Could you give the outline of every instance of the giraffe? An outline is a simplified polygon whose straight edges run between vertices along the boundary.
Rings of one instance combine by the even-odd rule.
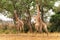
[[[47,34],[48,32],[46,23],[43,22],[41,18],[41,15],[39,6],[38,1],[36,5],[37,11],[37,15],[34,17],[36,21],[35,24],[35,28],[38,32],[42,32],[42,27],[44,29]]]
[[[37,17],[37,16],[38,15],[34,16],[35,22],[35,28],[38,32],[42,32],[42,29],[44,29],[46,33],[48,33],[47,24],[46,23],[42,21],[42,19]]]
[[[24,27],[23,29],[24,24],[22,20],[20,19],[19,18],[16,13],[18,12],[15,10],[14,9],[14,13],[15,21],[16,25],[15,25],[18,31],[20,30],[21,32],[22,28],[24,32]]]

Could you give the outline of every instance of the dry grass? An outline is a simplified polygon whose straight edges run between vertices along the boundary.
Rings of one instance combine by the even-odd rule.
[[[33,33],[22,33],[18,34],[0,34],[0,40],[60,40],[60,33],[49,33],[48,35],[44,33],[43,34]]]
[[[42,34],[38,34],[38,33],[19,33],[19,34],[11,34],[13,31],[11,32],[11,30],[8,30],[4,32],[3,30],[0,30],[0,40],[60,40],[60,33],[50,33],[47,35],[48,34],[42,33]],[[2,28],[2,24],[0,25],[0,28]],[[2,33],[9,33],[9,34],[2,34]],[[9,27],[10,28],[11,26]],[[12,26],[13,26],[13,25]],[[3,31],[3,32],[2,31]],[[2,32],[2,33],[1,33]]]

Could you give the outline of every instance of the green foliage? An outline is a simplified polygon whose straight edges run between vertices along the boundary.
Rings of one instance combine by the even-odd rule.
[[[13,9],[13,5],[11,1],[7,0],[2,0],[1,3],[0,8],[5,9],[8,11],[12,12],[14,8]]]
[[[51,19],[50,20],[50,21],[52,24],[50,28],[51,32],[57,31],[60,32],[60,14],[56,14],[54,15],[53,15]]]
[[[29,29],[28,25],[24,24],[24,32],[27,33]]]
[[[60,12],[60,6],[58,7],[53,7],[53,8],[56,13],[59,12]]]
[[[29,9],[28,9],[31,15],[32,15],[37,12],[35,11],[36,9],[36,4],[35,0],[0,0],[0,11],[4,9],[5,9],[11,13],[12,13],[13,16],[13,12],[16,7],[16,11],[17,10],[19,14],[17,14],[21,16],[21,14],[24,20],[25,16],[22,14],[26,13],[26,9],[27,9],[29,5]],[[51,32],[56,31],[60,31],[60,24],[59,26],[60,22],[60,14],[55,14],[57,15],[53,15],[50,22],[52,23],[51,28],[50,26],[50,31],[53,31]],[[42,5],[44,9],[44,6],[47,10],[48,9],[47,11],[50,9],[52,8],[53,10],[54,3],[58,0],[38,0],[41,7]],[[26,33],[29,29],[30,28],[26,25],[28,24],[25,24],[24,29]],[[3,30],[6,30],[3,32],[6,32],[6,34],[10,32],[7,32],[10,30],[7,30],[6,26]],[[54,7],[54,10],[58,11],[56,12],[60,11],[60,7],[56,9],[56,7]],[[13,33],[16,33],[16,29],[13,29]],[[33,9],[31,10],[29,10],[32,5],[33,7]],[[34,31],[34,26],[33,29]],[[32,2],[33,2],[33,3],[32,4]]]

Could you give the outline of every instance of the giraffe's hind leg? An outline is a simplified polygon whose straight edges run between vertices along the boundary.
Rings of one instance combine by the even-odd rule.
[[[44,29],[47,34],[48,34],[48,31],[47,26],[44,26]]]
[[[43,29],[42,23],[39,28],[39,32],[42,33],[42,27]]]

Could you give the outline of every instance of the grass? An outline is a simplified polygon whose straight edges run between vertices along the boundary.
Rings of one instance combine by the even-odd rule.
[[[60,40],[60,33],[49,33],[48,35],[45,33],[40,34],[38,33],[21,33],[17,34],[0,34],[0,40]]]

